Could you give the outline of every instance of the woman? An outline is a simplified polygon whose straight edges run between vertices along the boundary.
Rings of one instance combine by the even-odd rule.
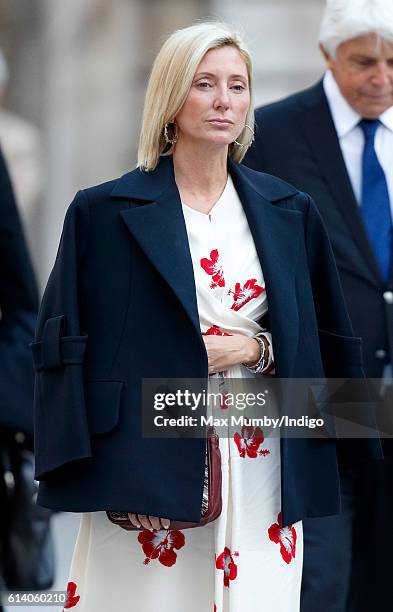
[[[40,480],[39,504],[83,514],[70,573],[70,606],[85,612],[113,609],[195,611],[299,610],[303,547],[301,518],[339,512],[336,446],[334,440],[264,440],[262,432],[238,431],[233,438],[221,438],[223,511],[218,519],[206,526],[182,531],[170,530],[170,520],[198,521],[200,517],[205,457],[205,440],[145,438],[141,435],[141,380],[151,378],[255,377],[274,369],[280,377],[350,376],[361,372],[360,340],[353,338],[326,233],[310,198],[282,181],[239,166],[253,135],[251,58],[240,38],[227,25],[206,23],[179,30],[166,41],[155,62],[147,91],[140,142],[138,168],[117,180],[78,193],[67,214],[58,256],[44,297],[33,351],[37,373],[35,407],[36,478]],[[127,532],[108,521],[105,510],[126,510],[139,531]],[[269,308],[270,335],[260,325]]]

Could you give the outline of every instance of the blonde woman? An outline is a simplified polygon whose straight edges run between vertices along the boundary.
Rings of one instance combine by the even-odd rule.
[[[38,502],[48,507],[83,513],[70,572],[68,608],[88,612],[117,609],[150,612],[254,612],[258,610],[299,612],[303,549],[302,518],[339,512],[336,449],[335,441],[263,439],[263,432],[241,429],[231,438],[221,438],[223,512],[213,523],[191,529],[172,530],[170,520],[196,521],[200,520],[205,464],[205,440],[146,438],[141,433],[141,380],[149,378],[204,378],[220,374],[226,378],[261,377],[273,370],[281,377],[322,377],[332,365],[346,376],[360,365],[359,342],[352,335],[326,233],[310,197],[282,181],[239,165],[253,137],[251,58],[243,42],[231,27],[218,23],[201,23],[175,32],[164,44],[154,63],[146,95],[137,168],[117,180],[79,192],[67,213],[57,260],[44,297],[33,351],[37,370],[36,419],[36,477],[41,480]],[[128,532],[109,522],[105,510],[126,510],[137,530]],[[262,318],[269,312],[270,331],[262,330]]]

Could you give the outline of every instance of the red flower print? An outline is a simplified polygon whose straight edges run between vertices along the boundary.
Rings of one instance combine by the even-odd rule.
[[[64,609],[68,609],[74,607],[78,602],[80,598],[80,595],[75,596],[75,594],[77,587],[76,583],[72,582],[68,582],[67,589],[67,599],[64,605]]]
[[[258,456],[265,456],[271,453],[268,449],[262,449],[261,447],[264,441],[263,433],[261,427],[243,426],[241,430],[241,436],[237,431],[234,436],[234,440],[237,446],[240,455],[243,459],[246,455],[251,458],[255,458]]]
[[[158,559],[161,564],[165,566],[170,567],[176,563],[177,555],[174,549],[179,549],[183,547],[185,543],[185,537],[183,533],[177,530],[159,531],[154,530],[152,531],[145,529],[138,534],[138,541],[141,543],[143,551],[146,556],[144,563],[145,565],[149,564],[152,559]]]
[[[221,330],[217,325],[212,325],[206,332],[205,331],[203,335],[211,335],[226,336],[230,336],[231,334],[226,333]]]
[[[237,575],[237,566],[234,561],[233,557],[239,555],[238,551],[231,554],[229,547],[225,547],[223,552],[216,558],[216,568],[224,570],[224,586],[229,588],[230,584],[229,581],[236,579]]]
[[[297,536],[295,528],[291,525],[282,528],[282,522],[281,511],[277,518],[277,523],[270,526],[268,533],[270,540],[280,545],[280,552],[284,561],[288,564],[295,558],[296,548],[296,542]]]
[[[214,611],[212,612],[217,612],[217,607],[215,603],[214,605]]]
[[[255,279],[248,279],[244,284],[243,289],[238,281],[235,286],[235,291],[229,290],[227,294],[233,293],[234,297],[234,302],[230,309],[237,311],[239,310],[252,299],[257,297],[266,289],[256,284],[257,280]]]
[[[210,252],[210,259],[204,258],[200,260],[201,267],[205,270],[206,273],[212,276],[212,281],[209,288],[213,289],[218,286],[223,288],[225,285],[224,272],[218,260],[219,258],[219,254],[217,249],[215,249]]]

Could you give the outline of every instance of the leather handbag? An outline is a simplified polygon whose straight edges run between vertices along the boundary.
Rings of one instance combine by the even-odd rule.
[[[208,434],[207,445],[204,484],[201,512],[201,520],[198,522],[170,521],[170,525],[168,529],[182,530],[206,525],[218,518],[222,510],[222,490],[221,455],[219,447],[219,439],[216,432],[213,430]],[[137,530],[142,530],[144,527],[135,527],[129,519],[127,511],[107,511],[107,515],[110,521],[128,531]]]

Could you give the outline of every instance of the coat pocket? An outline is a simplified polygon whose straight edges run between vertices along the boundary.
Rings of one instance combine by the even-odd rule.
[[[340,335],[319,328],[318,331],[321,350],[324,355],[328,355],[331,360],[337,363],[351,364],[357,366],[363,366],[362,343],[361,338]]]
[[[89,430],[92,435],[107,433],[113,430],[117,424],[119,419],[122,390],[124,385],[124,381],[111,381],[95,380],[85,382],[85,397],[87,412]]]

